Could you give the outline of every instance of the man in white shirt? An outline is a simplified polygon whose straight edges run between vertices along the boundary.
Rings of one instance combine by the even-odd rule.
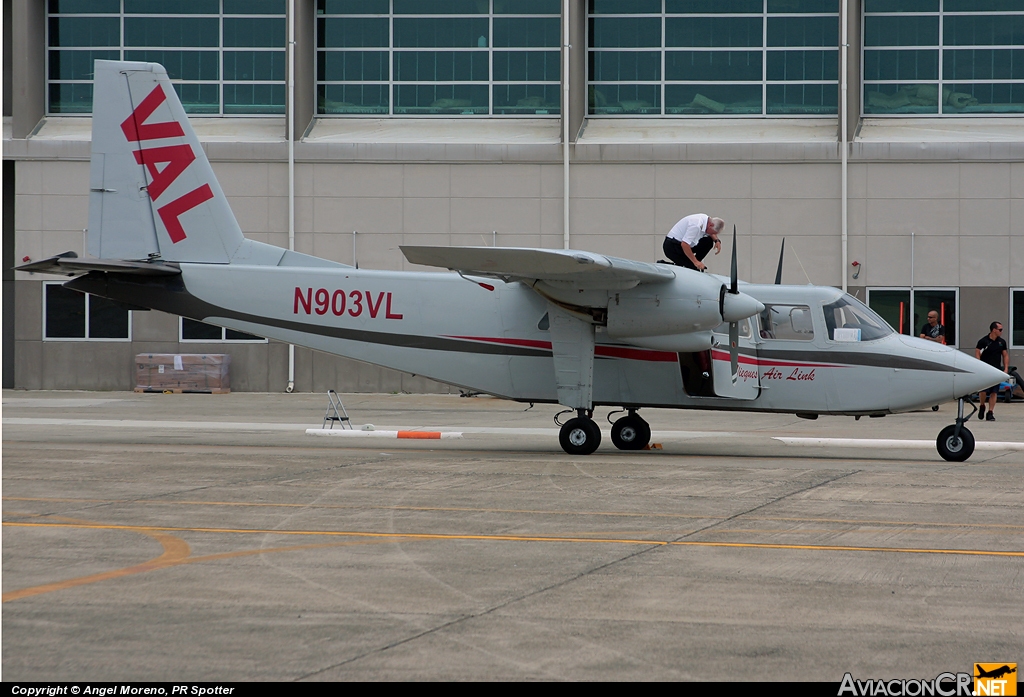
[[[702,261],[714,246],[716,255],[721,252],[721,243],[718,237],[724,228],[725,222],[722,218],[712,218],[705,214],[694,214],[683,218],[672,227],[663,244],[664,252],[675,264],[703,272],[706,267]]]

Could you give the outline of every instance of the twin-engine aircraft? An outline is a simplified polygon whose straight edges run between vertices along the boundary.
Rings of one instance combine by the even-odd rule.
[[[150,63],[96,61],[87,259],[70,253],[18,267],[22,270],[73,275],[69,288],[415,374],[476,391],[524,402],[558,402],[574,415],[561,425],[559,443],[568,454],[591,454],[603,437],[592,417],[595,405],[619,406],[626,412],[611,427],[612,443],[621,450],[640,450],[650,442],[651,426],[636,412],[643,407],[791,413],[811,419],[820,415],[881,416],[959,400],[958,419],[938,434],[937,449],[945,460],[965,461],[974,450],[974,438],[965,425],[964,396],[1002,381],[1006,375],[952,348],[900,335],[860,301],[832,287],[738,284],[734,245],[730,280],[670,265],[632,261],[584,251],[540,249],[402,246],[411,263],[450,269],[456,274],[364,270],[245,239],[162,65]]]

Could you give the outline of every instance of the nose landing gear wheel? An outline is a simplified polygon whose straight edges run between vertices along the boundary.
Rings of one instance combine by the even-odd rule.
[[[937,439],[937,449],[941,457],[947,461],[960,462],[966,461],[971,455],[975,448],[975,440],[973,434],[965,427],[960,427],[959,436],[956,435],[956,424],[945,427],[940,432]]]
[[[649,424],[637,415],[631,414],[616,420],[612,427],[611,436],[613,444],[620,450],[641,450],[650,443],[651,433]]]
[[[566,453],[574,455],[588,455],[594,452],[599,447],[601,439],[601,432],[599,427],[592,419],[585,417],[577,417],[569,420],[562,426],[559,435],[559,441],[561,446]]]

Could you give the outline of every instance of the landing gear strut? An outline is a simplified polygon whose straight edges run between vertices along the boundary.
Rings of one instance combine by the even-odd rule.
[[[628,409],[628,415],[615,421],[612,426],[611,435],[613,444],[620,450],[641,450],[649,444],[651,436],[651,430],[649,424],[643,419],[637,415],[634,409]]]
[[[966,461],[975,450],[975,439],[970,430],[964,425],[978,409],[971,403],[972,413],[964,418],[964,398],[960,398],[958,402],[958,414],[955,424],[950,425],[941,430],[936,441],[937,449],[941,457],[947,461],[960,462]]]
[[[571,419],[561,426],[559,437],[560,445],[566,453],[573,455],[588,455],[597,450],[601,441],[601,430],[591,417],[592,413],[582,408],[577,410],[578,416]]]

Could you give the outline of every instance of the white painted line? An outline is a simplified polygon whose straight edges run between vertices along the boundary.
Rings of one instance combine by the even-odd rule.
[[[6,417],[2,420],[3,426],[46,426],[133,429],[170,429],[248,431],[285,431],[304,430],[308,428],[308,423],[265,423],[251,422],[177,421],[94,419],[70,419],[50,418]]]
[[[773,439],[792,446],[829,447],[827,446],[854,448],[893,448],[916,449],[933,449],[937,446],[934,440],[863,439],[835,438],[785,437],[773,437]],[[1024,450],[1024,442],[993,442],[977,441],[975,450],[1016,451]]]
[[[460,432],[441,431],[389,430],[374,430],[370,431],[358,430],[310,428],[305,431],[306,435],[357,438],[361,437],[368,438],[380,438],[426,440],[449,439],[462,439],[464,435]]]

